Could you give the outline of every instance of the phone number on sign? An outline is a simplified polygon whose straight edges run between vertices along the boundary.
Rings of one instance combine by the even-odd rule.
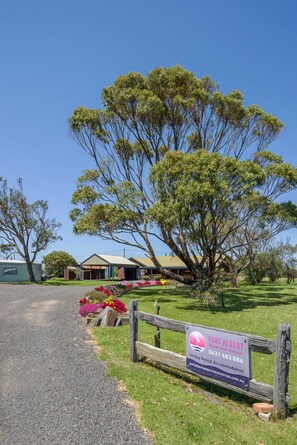
[[[216,357],[220,357],[224,359],[240,363],[243,363],[243,358],[236,356],[225,353],[221,353],[221,352],[215,350],[209,349],[208,352],[209,354],[214,356]]]

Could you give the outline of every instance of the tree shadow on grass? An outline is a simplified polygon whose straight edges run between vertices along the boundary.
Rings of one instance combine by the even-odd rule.
[[[147,302],[145,303],[150,302],[155,303],[156,299],[159,304],[165,303],[172,303],[170,302],[176,303],[177,301],[172,299],[164,298],[145,298],[145,300],[138,299],[139,302]]]
[[[249,309],[255,309],[260,306],[265,307],[287,306],[297,303],[296,286],[288,285],[273,285],[264,283],[254,288],[251,286],[244,286],[234,289],[225,289],[224,296],[225,307],[203,304],[197,299],[192,296],[187,289],[161,288],[163,287],[151,288],[143,288],[130,293],[129,297],[140,302],[144,301],[153,303],[157,300],[160,305],[163,303],[176,303],[176,309],[192,311],[205,311],[213,313],[219,313],[238,312]],[[181,304],[179,304],[179,299],[182,299]]]
[[[158,362],[153,361],[149,359],[143,358],[142,362],[146,363],[149,366],[153,366],[166,374],[172,375],[177,378],[186,383],[193,385],[193,393],[195,390],[203,395],[213,403],[224,404],[224,398],[227,398],[239,404],[251,406],[251,404],[259,400],[244,394],[241,394],[206,381],[201,378],[186,373],[177,369],[169,367]]]
[[[297,303],[297,297],[290,293],[278,292],[285,289],[282,287],[274,287],[270,288],[266,287],[264,293],[255,292],[254,295],[250,289],[240,290],[238,289],[224,292],[224,296],[225,308],[217,306],[215,307],[209,307],[199,304],[199,301],[192,299],[191,303],[180,307],[182,310],[202,310],[214,312],[231,312],[242,311],[248,309],[254,309],[261,306],[271,307],[292,305]]]
[[[241,311],[247,309],[254,309],[260,306],[268,307],[285,306],[297,303],[297,295],[295,296],[290,293],[279,292],[278,288],[273,288],[271,292],[270,288],[266,288],[264,294],[259,294],[255,293],[254,295],[250,294],[253,292],[239,291],[226,293],[225,297],[225,301],[226,307],[228,311]],[[283,288],[279,288],[279,289],[283,291]]]

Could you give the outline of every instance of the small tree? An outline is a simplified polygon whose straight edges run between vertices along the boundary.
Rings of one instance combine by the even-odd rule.
[[[17,182],[17,187],[13,188],[8,188],[6,179],[0,178],[0,241],[10,246],[25,260],[27,267],[30,281],[35,283],[33,268],[33,264],[38,254],[43,251],[46,247],[57,240],[62,238],[56,234],[60,224],[54,219],[47,219],[46,215],[48,208],[47,202],[39,199],[31,204],[27,203],[27,198],[24,196],[21,178]]]
[[[290,240],[288,239],[285,241],[280,241],[275,248],[282,263],[283,267],[284,274],[286,277],[288,285],[292,281],[294,281],[296,272],[297,262],[296,253],[297,255],[297,245],[294,246],[290,244]]]
[[[244,224],[229,238],[226,241],[227,248],[224,257],[224,264],[228,270],[229,274],[230,282],[231,287],[237,287],[237,279],[239,275],[244,274],[248,280],[254,282],[252,283],[260,282],[266,273],[268,261],[267,258],[267,252],[271,247],[271,240],[280,229],[280,225],[276,225],[274,227],[266,221],[265,225],[261,220],[257,219],[252,219]]]
[[[7,260],[15,253],[13,246],[9,244],[1,244],[0,247],[0,256]]]
[[[267,244],[262,250],[257,251],[253,260],[244,272],[246,280],[251,284],[256,284],[261,282],[264,277],[268,277],[270,282],[274,282],[279,278],[285,276],[289,284],[295,277],[295,273],[297,265],[297,260],[296,255],[297,251],[297,247],[290,244],[289,240]]]
[[[69,253],[62,251],[53,251],[45,256],[42,261],[44,265],[45,269],[48,274],[53,274],[56,276],[63,276],[64,269],[69,266],[75,266],[77,263],[73,256],[72,257]]]

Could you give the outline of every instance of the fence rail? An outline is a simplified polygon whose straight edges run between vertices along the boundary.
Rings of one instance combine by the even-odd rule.
[[[182,333],[186,334],[186,327],[187,323],[185,322],[167,318],[160,316],[139,311],[135,311],[135,317],[139,320],[144,321],[151,325],[161,328],[173,331]],[[251,350],[255,352],[259,352],[267,354],[273,354],[276,350],[276,340],[269,339],[267,338],[235,331],[229,331],[222,329],[212,328],[212,330],[219,332],[229,333],[243,335],[248,338],[249,342],[249,346]],[[192,324],[192,326],[202,327],[207,328],[207,326],[199,325]]]
[[[249,389],[244,389],[216,379],[202,375],[198,375],[200,379],[204,380],[230,390],[243,394],[260,401],[273,402],[275,415],[282,418],[287,418],[289,397],[288,390],[288,382],[290,355],[291,351],[290,328],[288,324],[279,324],[276,340],[250,334],[240,332],[214,328],[210,328],[216,332],[242,335],[248,338],[249,344],[249,354],[252,351],[268,354],[275,353],[274,386],[251,379]],[[143,321],[155,327],[169,330],[185,334],[187,323],[153,314],[138,311],[138,306],[136,301],[130,301],[130,356],[132,361],[137,362],[139,356],[145,357],[169,367],[175,368],[181,371],[197,376],[197,374],[193,372],[186,367],[186,357],[167,350],[138,341],[138,320]],[[209,327],[201,325],[190,325],[199,328],[205,328],[209,329]]]

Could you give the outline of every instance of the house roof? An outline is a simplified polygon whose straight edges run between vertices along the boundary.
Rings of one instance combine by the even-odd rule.
[[[10,260],[0,259],[0,263],[9,264],[25,264],[25,261],[21,260]]]
[[[96,253],[91,256],[81,263],[82,266],[99,266],[104,265],[108,266],[109,265],[122,267],[121,266],[137,267],[138,265],[126,258],[122,256],[107,255],[103,254],[98,254]]]
[[[162,267],[167,268],[187,268],[187,267],[183,261],[176,256],[157,256],[156,258],[160,263]],[[146,257],[134,257],[130,259],[136,262],[137,263],[141,266],[149,268],[154,268],[156,267],[150,258]]]
[[[17,264],[22,264],[26,265],[26,262],[22,260],[10,260],[0,259],[0,264],[8,265]],[[36,264],[40,265],[42,263],[35,263],[35,262],[32,264],[36,265]]]

